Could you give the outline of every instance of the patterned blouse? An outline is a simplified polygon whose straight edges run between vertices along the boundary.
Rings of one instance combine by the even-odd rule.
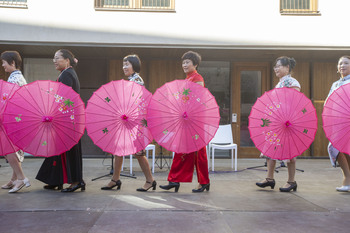
[[[337,89],[343,85],[348,84],[346,83],[350,83],[350,75],[347,76],[343,78],[341,78],[337,81],[332,84],[330,91],[325,101],[325,104],[327,100],[330,95]]]
[[[22,86],[27,84],[26,80],[25,79],[20,70],[16,70],[12,72],[9,77],[7,81],[11,83],[18,84],[16,85]]]
[[[279,81],[277,85],[276,84],[275,88],[292,87],[299,87],[297,88],[301,89],[300,83],[294,78],[290,76],[292,75],[287,75],[283,77],[279,80]]]
[[[347,76],[343,78],[341,78],[337,81],[332,84],[330,91],[325,101],[326,104],[327,100],[332,93],[336,90],[343,85],[350,83],[350,75]],[[327,148],[330,160],[333,167],[336,167],[336,163],[337,157],[339,154],[339,150],[338,150],[329,142],[328,146]]]
[[[129,81],[131,81],[135,82],[140,85],[144,86],[144,82],[142,78],[140,77],[138,73],[134,72],[136,73],[133,73],[132,75],[128,77]]]

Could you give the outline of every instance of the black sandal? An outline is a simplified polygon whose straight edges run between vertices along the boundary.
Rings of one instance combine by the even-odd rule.
[[[145,192],[149,190],[150,188],[154,188],[151,190],[156,190],[156,186],[157,184],[155,180],[152,182],[152,183],[148,181],[145,182],[152,185],[148,188],[146,189],[143,188],[143,187],[136,189],[136,191]]]
[[[270,189],[274,189],[275,185],[275,180],[270,178],[266,178],[265,180],[261,182],[257,182],[256,185],[262,188],[269,186],[272,188]]]
[[[289,187],[285,188],[282,187],[278,189],[282,192],[290,192],[291,190],[296,191],[297,191],[297,185],[296,181],[292,182],[287,182],[289,185]]]
[[[108,186],[101,187],[101,190],[110,190],[117,186],[117,190],[119,190],[121,188],[121,184],[122,184],[120,180],[114,181],[116,180],[111,179],[111,181],[115,183],[114,185],[110,186],[106,185]]]

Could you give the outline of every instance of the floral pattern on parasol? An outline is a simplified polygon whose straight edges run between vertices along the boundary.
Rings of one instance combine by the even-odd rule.
[[[249,118],[249,129],[252,140],[261,153],[273,159],[278,159],[282,160],[291,159],[303,153],[310,146],[314,139],[317,129],[317,118],[316,111],[310,100],[302,93],[290,88],[277,88],[265,93],[259,98],[253,106]]]

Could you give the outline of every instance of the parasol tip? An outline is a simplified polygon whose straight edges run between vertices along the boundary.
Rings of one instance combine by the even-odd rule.
[[[129,120],[128,119],[128,115],[127,117],[125,114],[121,116],[121,119],[125,121]]]
[[[287,127],[291,126],[291,124],[288,120],[287,122],[286,120],[285,125]]]
[[[183,118],[186,119],[188,117],[187,112],[184,112],[183,114]]]
[[[42,122],[52,122],[53,118],[52,116],[43,116],[42,118]]]

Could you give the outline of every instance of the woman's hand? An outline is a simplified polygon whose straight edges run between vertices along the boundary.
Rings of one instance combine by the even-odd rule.
[[[292,88],[300,92],[300,88],[296,86],[293,86],[289,88]]]
[[[204,82],[195,82],[198,84],[204,87]]]

